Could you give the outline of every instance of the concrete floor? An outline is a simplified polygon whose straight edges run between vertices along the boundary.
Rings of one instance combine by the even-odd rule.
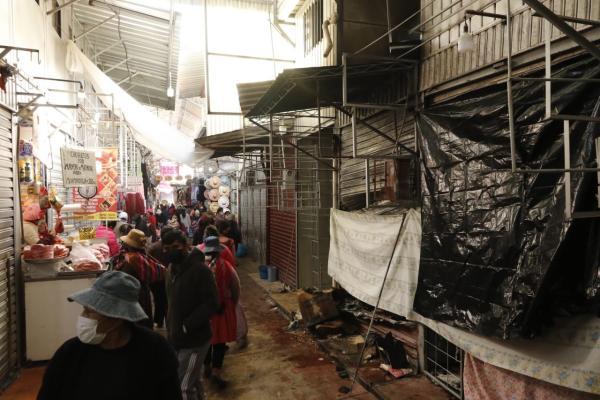
[[[240,277],[242,285],[242,303],[246,311],[250,326],[249,347],[241,351],[230,351],[225,359],[225,378],[231,380],[231,387],[223,393],[216,393],[209,388],[209,399],[237,399],[241,400],[278,399],[315,399],[334,399],[343,397],[338,391],[341,386],[348,385],[350,381],[339,378],[334,365],[319,349],[310,336],[303,332],[289,332],[285,329],[289,323],[269,301],[264,289],[259,286],[249,277],[249,273],[253,273],[257,265],[245,259],[239,267]],[[353,391],[356,399],[374,399],[358,384]]]
[[[288,321],[267,300],[267,293],[251,279],[246,271],[254,272],[255,264],[247,260],[241,262],[240,275],[242,286],[242,302],[245,308],[249,322],[249,346],[241,351],[235,351],[235,344],[225,358],[224,375],[231,383],[230,388],[218,394],[208,386],[208,399],[264,400],[275,399],[296,399],[300,400],[337,399],[348,397],[339,393],[339,388],[350,384],[350,380],[338,378],[334,364],[317,347],[314,341],[304,332],[286,332]],[[35,399],[43,373],[43,368],[23,369],[21,377],[0,396],[3,400],[31,400]],[[357,384],[351,398],[365,400],[374,398]]]

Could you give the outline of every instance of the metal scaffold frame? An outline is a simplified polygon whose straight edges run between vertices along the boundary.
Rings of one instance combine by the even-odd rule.
[[[552,35],[551,28],[554,26],[600,61],[600,48],[591,42],[564,21],[573,22],[593,26],[598,26],[598,21],[590,21],[577,18],[575,22],[572,18],[557,15],[538,0],[522,0],[535,11],[533,15],[544,18],[545,50],[545,78],[534,78],[513,76],[513,32],[512,15],[510,0],[506,0],[507,4],[506,22],[507,26],[506,32],[508,45],[507,66],[507,95],[510,139],[511,169],[513,173],[541,173],[564,174],[565,196],[565,215],[567,219],[586,218],[600,218],[600,211],[572,213],[571,173],[596,173],[600,176],[600,168],[577,167],[572,168],[570,158],[570,143],[571,121],[581,121],[593,123],[600,123],[600,118],[591,116],[558,114],[553,112],[552,105],[552,82],[577,82],[600,83],[600,79],[584,78],[558,78],[552,77]],[[563,121],[563,134],[564,168],[560,169],[556,168],[524,169],[517,167],[517,134],[515,124],[515,113],[513,87],[513,82],[530,82],[541,81],[545,82],[545,119]],[[596,160],[598,160],[598,143],[598,139],[596,147],[597,151]]]

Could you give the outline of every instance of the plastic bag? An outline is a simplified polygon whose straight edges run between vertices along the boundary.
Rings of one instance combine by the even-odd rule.
[[[439,105],[429,107],[417,116],[422,163],[421,176],[423,198],[422,223],[423,228],[418,287],[415,295],[414,310],[426,317],[481,334],[506,338],[517,336],[531,337],[539,333],[561,309],[577,314],[579,306],[596,298],[600,292],[598,239],[600,235],[600,225],[589,219],[569,220],[565,218],[564,174],[517,174],[511,172],[510,142],[505,87],[497,84]],[[516,155],[519,168],[534,170],[542,168],[563,168],[563,122],[546,120],[543,101],[544,82],[527,82],[514,86]],[[582,80],[553,86],[553,105],[560,113],[600,117],[600,89]],[[572,167],[595,167],[594,145],[598,132],[597,125],[583,121],[571,123],[570,154]],[[572,173],[571,177],[572,211],[587,211],[596,208],[597,177],[595,173]],[[557,77],[568,78],[600,77],[600,68],[595,61],[585,60],[567,63],[553,71]]]
[[[84,246],[74,241],[70,256],[74,270],[77,271],[94,271],[102,269],[102,265],[100,261],[95,257],[93,250],[89,247]]]

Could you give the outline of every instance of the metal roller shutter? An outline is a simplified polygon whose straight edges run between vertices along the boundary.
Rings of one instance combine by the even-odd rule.
[[[298,277],[296,259],[296,211],[284,211],[273,208],[268,208],[268,240],[269,264],[278,268],[279,272],[279,280],[293,288],[298,288]]]
[[[248,247],[249,255],[262,264],[265,263],[266,253],[266,187],[254,186],[252,187],[245,187],[240,189],[240,219],[243,241]]]
[[[12,113],[0,107],[0,390],[14,378],[18,365],[17,305],[15,263],[15,202],[13,142],[12,125],[11,121]]]

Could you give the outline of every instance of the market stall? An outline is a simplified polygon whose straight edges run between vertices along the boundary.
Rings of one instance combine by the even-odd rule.
[[[35,145],[40,140],[34,140],[36,132],[27,132],[29,127],[23,126],[24,135],[19,144],[19,175],[24,239],[21,260],[21,270],[24,283],[26,339],[26,360],[31,361],[48,360],[63,342],[76,335],[75,327],[81,308],[66,301],[69,294],[89,287],[97,276],[107,269],[111,254],[106,237],[95,236],[110,221],[117,220],[117,191],[120,183],[118,171],[119,148],[84,149],[73,144],[65,145],[53,150],[60,160],[60,169],[41,161]],[[60,175],[62,191],[55,188],[56,180],[50,177]]]

